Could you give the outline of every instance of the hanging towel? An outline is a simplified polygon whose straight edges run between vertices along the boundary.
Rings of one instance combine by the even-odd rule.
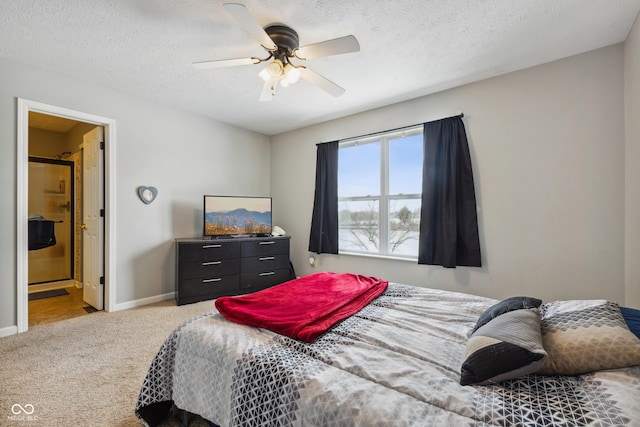
[[[46,220],[30,219],[28,222],[28,250],[36,250],[54,246],[56,242],[54,226],[54,221]]]

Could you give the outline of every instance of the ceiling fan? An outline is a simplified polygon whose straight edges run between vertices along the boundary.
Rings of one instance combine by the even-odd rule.
[[[359,51],[360,47],[356,38],[351,35],[300,47],[297,32],[288,26],[277,24],[269,25],[263,28],[243,4],[225,2],[224,6],[242,28],[259,42],[269,55],[265,58],[250,57],[244,58],[202,61],[193,63],[194,68],[203,69],[222,68],[242,65],[259,64],[265,62],[269,62],[258,75],[265,81],[259,99],[261,101],[271,101],[278,85],[285,87],[296,82],[302,77],[335,97],[342,95],[346,90],[303,65],[296,65],[291,61],[303,61],[315,58]]]

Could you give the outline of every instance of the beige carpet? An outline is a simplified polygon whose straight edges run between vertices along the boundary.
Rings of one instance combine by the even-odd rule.
[[[213,309],[213,300],[178,307],[173,300],[133,309],[111,313],[99,312],[50,324],[33,326],[23,334],[0,338],[0,426],[142,426],[134,413],[138,393],[151,361],[169,333],[185,320]],[[191,425],[207,425],[195,420]],[[17,404],[31,413],[26,415]],[[166,425],[177,425],[168,419]]]

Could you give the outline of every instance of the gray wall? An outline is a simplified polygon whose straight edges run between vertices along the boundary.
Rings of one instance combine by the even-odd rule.
[[[292,256],[298,276],[317,271],[353,272],[380,276],[393,281],[478,294],[498,298],[526,294],[546,299],[606,298],[623,303],[625,296],[625,254],[624,231],[625,200],[624,67],[624,45],[618,45],[378,109],[272,137],[272,191],[281,226],[292,235]],[[483,267],[450,269],[401,261],[344,255],[320,255],[315,269],[308,264],[308,240],[314,189],[316,143],[361,135],[449,116],[464,111],[475,176]]]
[[[174,285],[173,238],[201,234],[202,195],[207,193],[256,195],[269,195],[269,137],[221,123],[201,116],[187,113],[124,95],[101,87],[0,59],[0,193],[3,201],[0,213],[0,333],[17,324],[16,313],[16,124],[17,98],[23,98],[116,120],[117,141],[116,154],[116,276],[112,286],[116,287],[116,305],[172,292]],[[159,189],[158,198],[150,205],[143,204],[137,197],[136,188],[141,185],[153,185]]]
[[[640,307],[640,31],[640,15],[639,15],[625,43],[625,138],[626,142],[625,157],[625,241],[626,293],[626,303],[634,307]]]
[[[173,238],[200,234],[201,197],[204,193],[270,195],[274,196],[274,221],[292,235],[292,259],[299,275],[321,270],[348,271],[381,276],[394,281],[467,292],[499,298],[519,294],[537,295],[547,300],[570,298],[607,298],[640,308],[640,169],[636,167],[640,159],[640,67],[640,25],[637,21],[625,45],[615,46],[364,113],[283,134],[270,138],[198,116],[137,99],[93,85],[0,59],[0,192],[4,201],[0,213],[0,333],[16,325],[16,257],[15,253],[16,193],[16,99],[20,97],[117,120],[117,216],[116,303],[121,304],[173,291]],[[322,255],[315,270],[306,261],[315,172],[315,144],[440,118],[463,110],[474,163],[484,267],[452,270],[384,259]],[[159,197],[152,205],[143,205],[134,192],[139,184],[159,187]],[[241,156],[243,172],[239,174],[232,161]]]

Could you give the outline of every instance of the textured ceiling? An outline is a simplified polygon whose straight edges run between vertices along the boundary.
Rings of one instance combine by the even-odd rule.
[[[344,96],[334,98],[304,80],[287,88],[279,88],[272,103],[257,102],[263,84],[257,75],[262,65],[247,65],[225,69],[197,70],[190,63],[203,60],[266,56],[259,44],[240,28],[219,0],[67,0],[55,2],[48,0],[2,0],[0,19],[0,57],[92,82],[117,91],[201,114],[241,127],[270,135],[423,95],[624,41],[640,9],[640,0],[396,0],[287,0],[235,0],[246,5],[261,25],[283,23],[295,29],[300,36],[300,45],[306,45],[351,34],[360,42],[360,52],[308,60],[305,65],[346,89]]]

